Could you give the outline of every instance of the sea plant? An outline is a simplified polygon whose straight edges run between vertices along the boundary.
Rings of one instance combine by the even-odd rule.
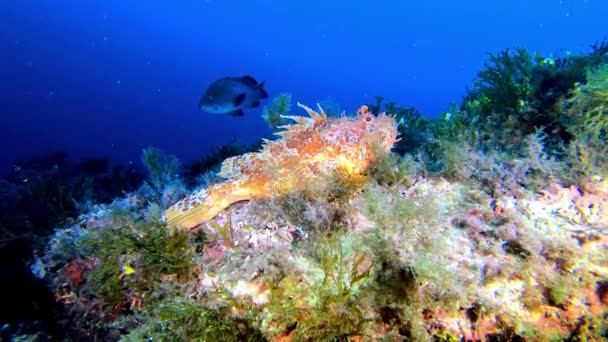
[[[123,295],[128,288],[132,287],[144,292],[152,289],[159,280],[162,275],[174,275],[181,279],[188,279],[195,265],[194,257],[190,248],[190,239],[187,233],[178,230],[172,231],[162,222],[134,222],[116,229],[102,229],[91,231],[79,241],[83,254],[97,260],[96,265],[91,271],[88,284],[93,294],[114,303],[124,299]]]
[[[340,233],[325,235],[322,243],[314,245],[318,247],[313,253],[312,258],[294,257],[289,260],[299,272],[289,274],[272,286],[272,299],[265,309],[267,314],[262,316],[261,326],[269,339],[287,334],[296,340],[318,340],[331,341],[342,340],[364,334],[366,325],[371,324],[373,320],[367,315],[373,303],[365,298],[373,294],[368,290],[373,278],[373,256],[370,249],[363,242],[364,238]]]
[[[378,156],[369,171],[370,177],[381,184],[391,186],[411,186],[416,176],[422,173],[422,164],[414,159],[414,157],[410,154],[406,154],[402,156],[393,152],[387,153],[378,153]]]
[[[469,92],[468,96],[468,100],[478,100],[480,103],[479,114],[484,117],[488,117],[493,114],[498,114],[506,116],[520,113],[522,107],[532,99],[533,89],[532,84],[534,61],[531,55],[525,49],[519,48],[513,53],[509,48],[489,55],[489,59],[484,65],[484,69],[478,73],[477,78],[473,81],[474,89]]]
[[[460,109],[466,110],[470,116],[479,116],[477,125],[486,144],[493,144],[503,149],[517,148],[523,137],[542,129],[547,138],[546,144],[551,151],[557,151],[557,147],[569,141],[571,136],[563,121],[563,115],[559,105],[562,98],[567,97],[578,84],[585,84],[587,76],[586,71],[608,62],[608,56],[600,44],[596,44],[590,54],[576,55],[567,52],[561,57],[546,57],[537,53],[533,55],[524,49],[506,50],[491,54],[482,71],[479,72]]]
[[[180,163],[177,157],[168,154],[156,147],[148,147],[142,150],[141,160],[148,172],[148,179],[152,186],[156,191],[161,192],[165,189],[165,187],[174,181],[179,177],[180,167]]]
[[[230,313],[225,308],[213,309],[187,298],[177,296],[148,308],[147,313],[141,317],[142,324],[123,338],[124,341],[161,340],[186,341],[263,341],[259,333],[246,325],[244,321],[239,321],[230,317]]]
[[[608,177],[608,168],[608,63],[587,71],[587,84],[578,84],[570,98],[566,100],[566,126],[574,138],[569,145],[568,151],[569,159],[578,173],[583,177],[599,176]]]
[[[287,115],[291,109],[292,95],[289,93],[282,93],[272,99],[271,103],[263,108],[262,117],[271,128],[276,131],[279,127],[284,125],[287,123],[286,119],[281,116],[283,115]]]

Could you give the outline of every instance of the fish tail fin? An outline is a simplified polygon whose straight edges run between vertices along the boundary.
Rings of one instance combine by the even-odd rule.
[[[258,90],[259,88],[260,94],[260,98],[264,98],[263,99],[270,97],[269,96],[265,89],[264,90],[264,85],[265,81],[263,81],[257,85]]]
[[[224,182],[211,187],[207,189],[203,189],[193,193],[167,209],[164,213],[164,217],[168,224],[183,229],[191,229],[199,225],[212,219],[230,205],[239,201],[252,199],[252,193],[241,187],[236,187],[230,182]]]

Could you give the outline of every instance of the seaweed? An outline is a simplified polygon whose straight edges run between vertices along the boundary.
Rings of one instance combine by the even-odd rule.
[[[484,65],[484,69],[478,73],[477,77],[473,82],[475,89],[469,92],[468,99],[478,99],[480,102],[479,112],[483,117],[487,117],[494,113],[498,113],[506,116],[519,113],[523,103],[530,101],[533,93],[532,82],[534,61],[532,57],[525,49],[519,48],[513,54],[509,48],[495,53],[490,54],[489,59]]]
[[[520,143],[522,137],[542,129],[547,136],[547,146],[556,151],[560,145],[568,143],[572,138],[572,134],[565,125],[561,108],[562,99],[568,98],[577,85],[584,84],[589,76],[587,71],[608,62],[608,57],[602,49],[602,44],[597,44],[592,52],[584,55],[574,55],[568,52],[562,57],[544,57],[539,54],[532,55],[527,50],[519,48],[514,51],[507,49],[491,54],[488,60],[473,82],[473,89],[468,91],[461,108],[471,115],[480,117],[476,126],[484,133],[483,139],[502,148],[510,148]]]
[[[257,330],[248,326],[245,321],[232,318],[226,310],[221,308],[215,310],[207,307],[188,298],[180,297],[175,297],[168,301],[159,303],[149,310],[147,314],[142,317],[143,324],[121,339],[125,341],[160,340],[191,341],[261,341],[265,340]]]
[[[464,164],[467,163],[467,155],[481,146],[481,133],[477,127],[480,118],[470,110],[460,110],[453,104],[450,109],[442,114],[438,119],[430,122],[429,127],[433,137],[425,146],[424,150],[428,158],[427,165],[427,169],[432,173],[437,173],[455,179],[462,179]]]
[[[265,309],[268,314],[262,325],[272,324],[269,334],[272,338],[278,335],[288,335],[297,340],[343,341],[350,337],[364,336],[365,327],[374,321],[366,316],[368,301],[364,298],[373,294],[368,290],[373,278],[373,258],[367,247],[361,243],[362,239],[342,234],[329,234],[319,238],[324,241],[314,253],[313,260],[301,258],[294,258],[295,266],[307,275],[301,277],[296,274],[287,276],[271,288],[272,299]]]
[[[91,270],[87,285],[95,296],[105,298],[111,303],[115,304],[123,299],[125,293],[131,286],[141,291],[151,291],[162,275],[175,275],[180,279],[185,280],[191,277],[194,266],[194,257],[189,245],[189,236],[183,231],[170,231],[164,222],[142,222],[123,226],[118,229],[100,229],[89,233],[79,241],[83,253],[98,260],[96,266]]]
[[[566,101],[565,118],[565,124],[568,130],[574,137],[568,147],[567,153],[575,171],[584,177],[599,176],[607,177],[608,159],[608,63],[588,71],[587,76],[587,83],[583,85],[579,84],[573,92],[571,97]]]
[[[396,153],[390,152],[388,153],[378,153],[375,161],[369,171],[370,176],[380,184],[391,186],[399,186],[403,185],[408,186],[412,186],[415,176],[421,172],[422,166],[420,162],[416,161],[412,155],[408,154],[401,156]]]
[[[341,205],[345,204],[364,187],[368,180],[367,176],[353,169],[349,162],[344,162],[339,164],[334,171],[330,175],[326,181],[326,188],[327,194],[326,196],[329,202],[336,202]]]
[[[143,149],[141,157],[142,162],[146,168],[148,173],[148,179],[149,181],[156,191],[162,192],[168,184],[169,184],[179,177],[180,167],[180,163],[176,156],[170,155],[159,149],[154,147],[149,147],[144,149]]]
[[[282,93],[277,96],[273,98],[271,103],[263,108],[262,117],[271,128],[276,131],[283,125],[287,124],[287,120],[281,116],[283,115],[287,115],[291,109],[292,95],[288,93]]]

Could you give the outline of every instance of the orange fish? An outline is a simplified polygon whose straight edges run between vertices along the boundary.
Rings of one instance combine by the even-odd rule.
[[[283,116],[295,122],[282,127],[283,131],[276,133],[282,138],[275,140],[265,140],[262,150],[229,158],[222,163],[220,175],[225,181],[193,193],[166,210],[164,216],[168,223],[184,229],[191,229],[213,218],[232,203],[245,200],[273,198],[288,191],[303,191],[308,186],[339,170],[354,175],[364,174],[376,158],[379,150],[389,152],[398,137],[397,122],[393,117],[384,113],[374,116],[366,106],[362,106],[355,117],[328,118],[323,110],[319,105],[319,112],[298,103],[310,116]]]

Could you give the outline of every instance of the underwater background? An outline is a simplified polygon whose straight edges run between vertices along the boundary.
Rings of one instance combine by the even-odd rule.
[[[82,340],[127,341],[608,341],[608,30],[608,2],[595,0],[527,1],[228,1],[23,1],[0,2],[0,275],[0,341]]]
[[[373,3],[362,1],[191,1],[171,2],[99,1],[2,1],[0,12],[2,20],[0,66],[1,77],[0,170],[6,170],[18,159],[27,159],[32,155],[60,149],[76,157],[108,157],[118,162],[137,162],[142,147],[153,145],[174,153],[185,163],[234,140],[252,142],[270,133],[260,116],[261,108],[251,111],[242,119],[212,116],[198,110],[197,101],[207,85],[219,77],[249,75],[265,83],[271,98],[281,92],[292,92],[295,101],[312,104],[330,98],[350,111],[380,95],[404,105],[416,107],[424,116],[436,117],[453,102],[458,102],[489,53],[506,48],[521,47],[548,54],[564,51],[581,52],[605,34],[606,3],[597,0],[529,1],[388,1]]]

